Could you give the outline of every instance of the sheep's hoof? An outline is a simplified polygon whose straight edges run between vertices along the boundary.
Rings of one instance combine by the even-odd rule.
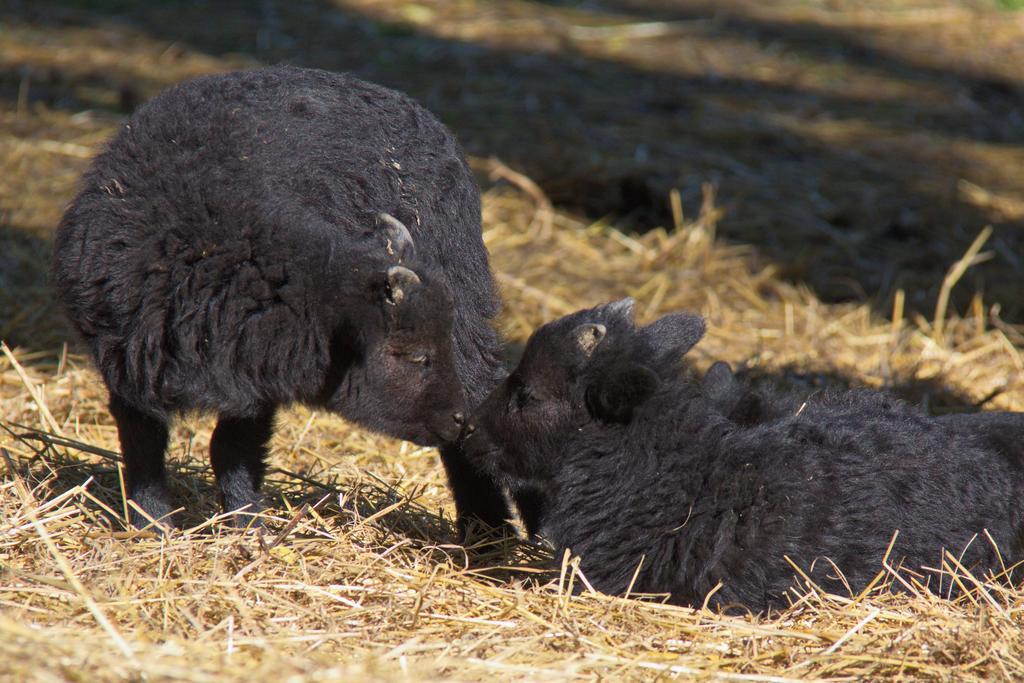
[[[256,529],[262,527],[263,523],[262,517],[259,514],[263,507],[257,502],[249,502],[249,503],[227,506],[229,505],[222,506],[225,511],[223,521],[225,525],[239,530]]]
[[[145,531],[163,535],[177,526],[166,491],[152,488],[137,491],[131,495],[128,502],[129,518],[132,527],[140,531]]]

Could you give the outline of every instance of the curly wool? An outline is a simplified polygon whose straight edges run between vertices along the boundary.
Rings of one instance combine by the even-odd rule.
[[[133,495],[149,502],[156,514],[167,508],[162,465],[167,420],[183,409],[215,410],[221,417],[212,445],[214,468],[225,502],[254,504],[251,495],[230,493],[258,486],[275,407],[295,401],[324,405],[371,429],[430,444],[422,425],[446,419],[449,431],[459,402],[474,406],[500,376],[499,342],[491,324],[500,307],[480,229],[479,190],[454,137],[434,116],[403,94],[342,74],[286,66],[198,78],[169,88],[138,110],[92,165],[57,231],[53,271],[57,291],[110,389]],[[497,524],[508,513],[501,491],[466,464],[456,446],[441,448],[461,516],[475,514]],[[380,304],[389,285],[386,269],[398,259],[414,273],[418,288],[393,307]],[[417,371],[386,362],[405,346],[414,358],[418,344],[438,349],[428,386]],[[399,255],[379,219],[384,212],[408,227],[415,249]],[[385,392],[369,378],[374,373],[399,390]]]
[[[477,429],[467,442],[471,457],[496,476],[526,480],[543,491],[545,504],[539,527],[561,552],[568,548],[581,557],[581,570],[595,588],[608,593],[667,593],[675,604],[700,605],[710,593],[710,605],[760,610],[785,607],[795,574],[789,559],[828,592],[862,591],[878,574],[895,533],[899,532],[887,560],[894,566],[924,574],[931,590],[946,595],[952,584],[925,568],[941,566],[944,549],[980,577],[1024,559],[1024,414],[966,415],[936,419],[882,392],[864,390],[820,393],[804,402],[761,406],[752,422],[730,419],[731,401],[715,403],[682,367],[672,374],[651,366],[651,329],[610,322],[607,306],[550,323],[531,337],[521,366],[485,402],[471,422]],[[571,342],[575,330],[599,324],[605,336],[591,356],[583,357]],[[743,396],[731,377],[712,377],[709,387],[723,395]],[[631,404],[627,420],[621,405],[605,410],[616,394]],[[668,339],[664,347],[680,356],[689,348]],[[597,394],[607,397],[599,403],[586,398]]]
[[[459,375],[472,393],[486,392],[498,367],[496,338],[490,324],[499,307],[481,236],[478,189],[454,139],[439,121],[406,96],[343,74],[284,67],[200,78],[168,89],[140,109],[93,164],[57,232],[54,278],[71,318],[88,343],[111,390],[150,411],[168,412],[197,407],[244,415],[260,402],[314,401],[329,363],[329,336],[358,278],[351,277],[368,256],[357,248],[374,229],[376,213],[388,212],[410,227],[421,268],[444,280],[455,298],[453,331]]]

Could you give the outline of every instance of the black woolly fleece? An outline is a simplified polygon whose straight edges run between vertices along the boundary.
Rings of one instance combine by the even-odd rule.
[[[251,470],[242,488],[259,485],[266,439],[276,406],[296,401],[325,406],[368,428],[433,446],[455,427],[451,415],[476,405],[500,378],[499,342],[491,324],[500,307],[481,234],[479,191],[455,138],[436,118],[404,94],[342,74],[288,67],[275,67],[199,78],[171,87],[140,108],[93,163],[56,233],[53,280],[71,321],[85,340],[111,393],[111,406],[120,430],[131,489],[158,491],[148,497],[156,508],[164,508],[163,460],[167,420],[180,411],[196,409],[218,412],[224,428],[214,435],[214,468],[220,482],[244,462]],[[462,517],[473,513],[496,525],[508,513],[501,491],[466,464],[456,446],[441,449]],[[400,303],[391,300],[394,284],[388,270],[398,264],[412,271]],[[406,226],[412,245],[394,245],[385,213]],[[262,435],[257,445],[245,433]]]
[[[675,604],[700,605],[720,581],[710,604],[762,610],[783,607],[795,574],[787,556],[827,591],[847,594],[835,566],[856,593],[881,572],[883,558],[895,531],[900,531],[888,561],[927,575],[930,589],[944,592],[951,585],[921,567],[940,567],[944,548],[980,577],[1024,559],[1024,413],[931,418],[882,392],[862,390],[825,393],[780,409],[764,405],[751,425],[731,419],[679,365],[673,373],[656,364],[669,353],[679,359],[704,331],[698,317],[675,314],[645,328],[635,328],[623,303],[580,312],[541,327],[529,341],[520,367],[487,398],[472,420],[466,453],[484,470],[513,482],[528,481],[545,494],[540,529],[562,553],[567,547],[580,556],[582,572],[599,591],[624,594],[636,574],[634,593],[668,593]],[[1001,559],[985,534],[995,540]]]

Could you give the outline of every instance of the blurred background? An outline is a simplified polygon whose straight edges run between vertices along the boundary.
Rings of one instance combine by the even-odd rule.
[[[31,330],[29,317],[53,318],[52,311],[22,311],[25,292],[43,283],[48,237],[90,156],[135,107],[171,82],[209,72],[281,63],[348,71],[412,94],[450,126],[472,157],[495,158],[532,180],[557,210],[636,233],[672,224],[670,196],[675,189],[687,219],[700,205],[702,184],[713,183],[722,214],[716,238],[752,246],[778,278],[806,285],[823,302],[865,302],[889,316],[897,289],[906,290],[906,310],[932,313],[944,274],[986,225],[995,227],[980,264],[968,271],[953,297],[953,309],[964,312],[972,297],[1010,323],[1024,320],[1024,18],[1022,0],[781,0],[773,3],[732,0],[416,0],[148,0],[1,0],[0,5],[0,259],[0,337],[27,344],[64,339],[65,330]]]

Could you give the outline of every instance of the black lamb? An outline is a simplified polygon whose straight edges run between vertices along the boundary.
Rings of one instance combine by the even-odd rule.
[[[743,383],[734,375],[730,366],[725,361],[716,361],[709,368],[701,384],[702,392],[707,401],[731,420],[740,424],[750,426],[766,419],[773,413],[777,416],[789,408],[793,398],[774,396],[776,403],[773,405],[763,391],[756,390]]]
[[[56,234],[53,273],[58,293],[107,384],[125,463],[128,496],[145,512],[131,517],[136,526],[167,519],[172,507],[166,486],[164,460],[170,418],[192,409],[217,412],[219,419],[211,440],[211,460],[225,511],[257,508],[275,409],[292,401],[325,407],[368,428],[425,445],[439,445],[462,521],[472,515],[496,525],[507,516],[507,504],[497,484],[468,465],[456,441],[466,408],[476,406],[500,378],[498,339],[490,323],[500,308],[481,235],[479,190],[454,137],[434,116],[403,94],[341,74],[286,66],[199,78],[169,88],[137,111],[92,165]]]
[[[567,547],[580,556],[582,573],[600,591],[669,594],[671,602],[691,605],[740,606],[758,611],[785,606],[795,573],[787,557],[829,592],[862,591],[882,569],[887,549],[896,536],[887,562],[925,575],[929,587],[939,593],[950,587],[949,577],[937,577],[926,568],[941,566],[945,549],[979,577],[999,573],[1024,557],[1024,413],[933,418],[879,391],[821,392],[782,414],[769,407],[749,426],[726,415],[683,367],[665,371],[702,337],[705,323],[697,314],[671,314],[646,327],[633,326],[629,300],[575,313],[539,328],[529,340],[519,367],[483,402],[466,427],[465,445],[472,462],[513,484],[527,482],[545,492],[540,528],[562,553]],[[709,383],[734,396],[743,395],[719,376]]]

